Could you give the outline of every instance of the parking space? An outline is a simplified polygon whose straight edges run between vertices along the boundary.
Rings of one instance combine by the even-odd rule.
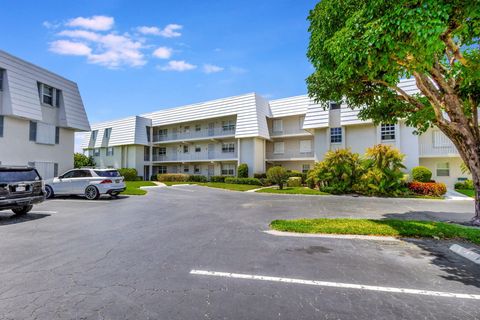
[[[34,209],[29,216],[44,214],[44,218],[26,220],[21,223],[1,224],[0,263],[3,269],[0,273],[0,310],[6,310],[4,318],[62,319],[66,318],[205,319],[414,319],[425,318],[448,319],[474,319],[480,317],[477,300],[480,294],[480,268],[448,250],[449,242],[407,240],[399,242],[317,238],[277,237],[263,232],[272,219],[321,216],[400,217],[451,220],[468,219],[474,210],[470,202],[376,199],[324,197],[277,196],[225,191],[195,186],[183,186],[179,188],[160,188],[149,190],[148,195],[90,202],[75,198],[49,200]]]

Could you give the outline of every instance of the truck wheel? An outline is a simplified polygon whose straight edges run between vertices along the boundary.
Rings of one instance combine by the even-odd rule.
[[[26,206],[20,207],[12,209],[12,210],[15,214],[16,215],[24,215],[28,213],[33,207],[32,205],[28,205]]]
[[[54,197],[54,193],[52,187],[48,185],[46,186],[45,187],[45,198],[48,199],[52,198]]]
[[[95,186],[91,185],[85,189],[85,197],[89,200],[97,200],[100,196],[100,194],[98,190]]]

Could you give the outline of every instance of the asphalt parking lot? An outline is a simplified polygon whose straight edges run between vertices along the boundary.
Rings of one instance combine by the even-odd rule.
[[[181,186],[153,189],[145,196],[89,201],[78,198],[54,199],[39,205],[25,218],[11,218],[8,213],[0,213],[0,319],[480,319],[480,301],[470,297],[480,295],[480,267],[449,251],[450,242],[410,240],[394,242],[388,241],[279,237],[264,233],[271,220],[281,218],[316,217],[386,217],[466,221],[473,215],[473,203],[468,201],[446,201],[407,199],[373,199],[369,198],[292,196],[233,192],[196,186]]]

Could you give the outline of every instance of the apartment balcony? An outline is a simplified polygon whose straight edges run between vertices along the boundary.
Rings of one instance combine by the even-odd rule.
[[[272,131],[270,132],[270,136],[274,138],[277,137],[282,137],[293,136],[291,137],[298,136],[311,136],[312,134],[305,130],[298,128],[296,129],[284,129],[281,131]]]
[[[189,153],[171,153],[163,155],[155,154],[153,156],[153,162],[205,162],[225,160],[238,160],[237,152],[193,152]]]
[[[452,145],[454,144],[450,142],[444,144],[440,146],[435,146],[432,144],[420,144],[419,147],[419,156],[422,157],[459,157],[459,155],[458,151],[454,145]]]
[[[313,151],[309,152],[287,152],[281,153],[267,152],[266,157],[266,161],[286,161],[307,160],[314,160],[314,156]]]
[[[210,128],[206,129],[197,130],[193,129],[188,132],[169,132],[165,135],[158,135],[160,134],[153,135],[153,143],[164,142],[186,141],[193,140],[207,140],[211,139],[220,138],[235,137],[235,128]]]

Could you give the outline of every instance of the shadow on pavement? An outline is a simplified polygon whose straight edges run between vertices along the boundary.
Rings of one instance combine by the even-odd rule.
[[[10,211],[6,211],[4,212],[0,212],[0,226],[4,225],[8,225],[27,222],[43,218],[50,216],[50,214],[45,214],[29,213],[25,215],[18,216],[14,214]]]
[[[415,220],[425,220],[447,222],[453,222],[463,224],[468,223],[473,216],[473,213],[469,212],[459,213],[446,212],[432,211],[409,211],[402,213],[392,213],[384,214],[383,217],[389,219]]]
[[[54,200],[76,200],[95,201],[113,201],[125,199],[129,198],[129,196],[125,195],[120,195],[115,197],[107,196],[109,195],[105,196],[102,195],[99,199],[95,200],[88,200],[84,197],[80,196],[56,196],[52,199],[49,199],[45,201]]]

